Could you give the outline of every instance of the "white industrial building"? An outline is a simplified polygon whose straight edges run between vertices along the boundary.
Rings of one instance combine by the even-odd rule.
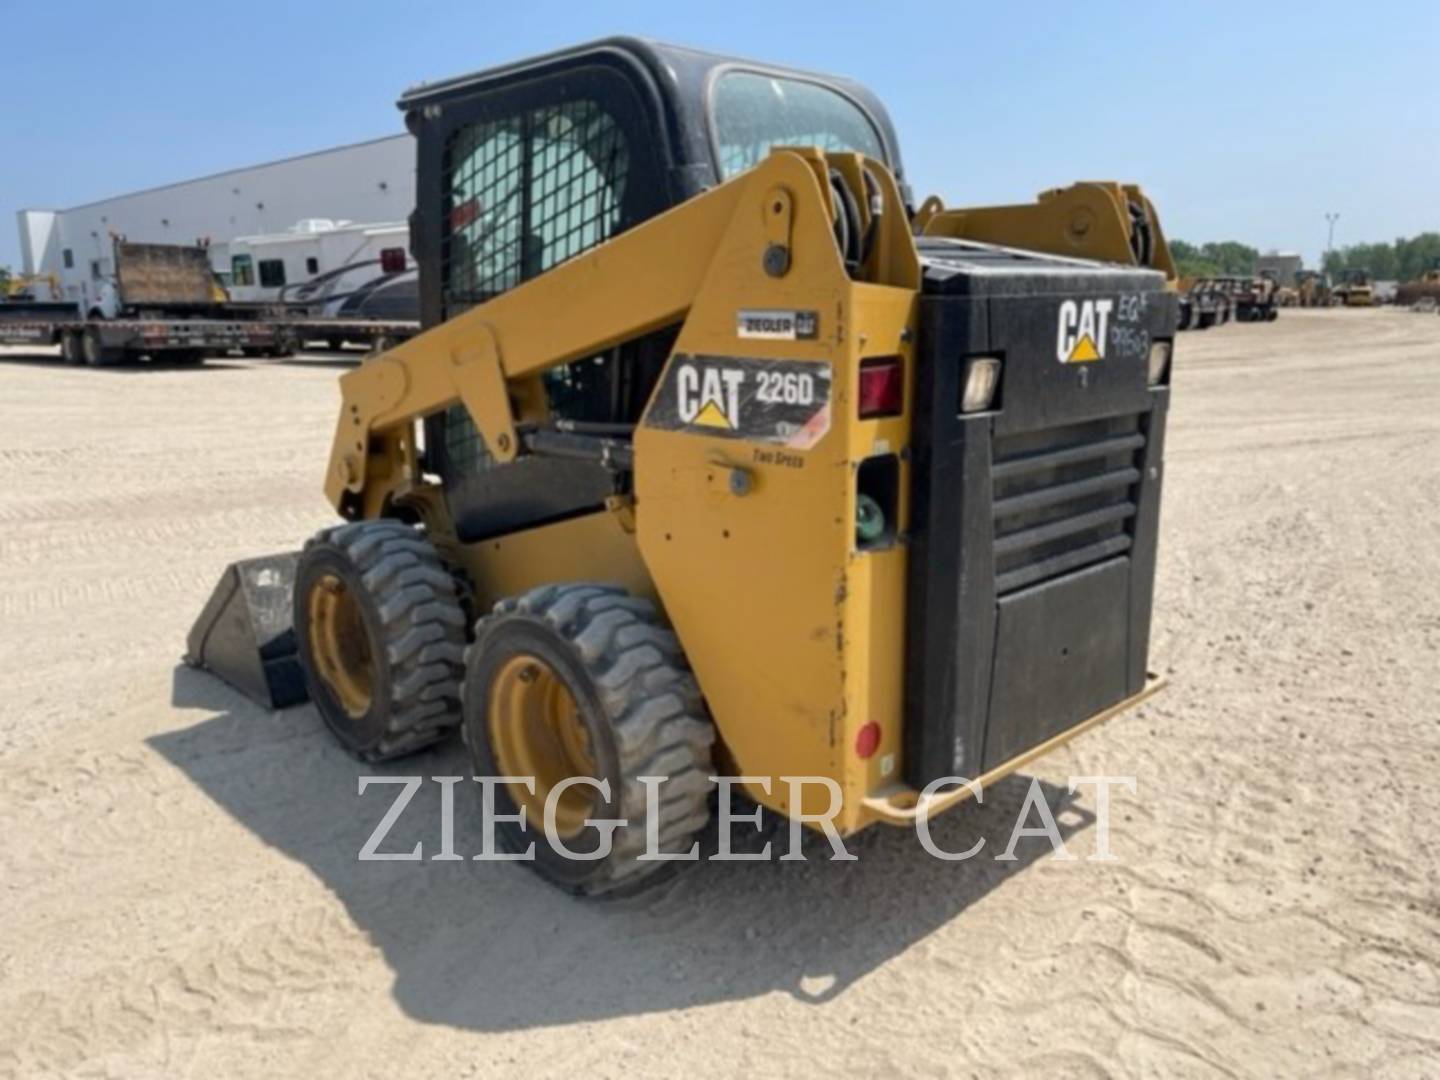
[[[89,306],[91,293],[111,272],[111,234],[119,234],[134,242],[191,244],[204,240],[210,244],[212,265],[221,272],[230,268],[228,245],[234,238],[284,232],[309,218],[374,223],[405,221],[414,205],[414,144],[410,135],[402,134],[180,182],[61,210],[23,210],[17,213],[24,274],[56,275],[64,298]]]

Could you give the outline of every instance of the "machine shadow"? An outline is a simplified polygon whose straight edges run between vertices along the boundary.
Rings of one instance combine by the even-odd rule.
[[[207,675],[180,665],[174,675],[173,704],[212,714],[190,727],[154,737],[147,742],[260,840],[308,866],[344,903],[352,919],[383,953],[394,974],[393,994],[404,1012],[422,1021],[481,1031],[503,1031],[606,1019],[783,992],[802,1002],[821,1003],[929,935],[1051,851],[1046,839],[1026,837],[1018,843],[1014,862],[993,859],[1006,848],[1031,780],[1017,776],[986,790],[985,802],[936,818],[932,832],[938,847],[959,852],[984,839],[980,856],[948,863],[928,856],[910,830],[875,828],[849,842],[858,861],[703,863],[651,891],[626,900],[587,902],[562,894],[522,867],[468,859],[479,850],[478,797],[456,785],[455,861],[431,861],[439,842],[441,785],[426,780],[383,842],[381,853],[405,853],[422,843],[423,861],[359,861],[358,854],[402,788],[396,784],[374,785],[357,795],[358,776],[465,776],[470,772],[459,740],[391,766],[361,766],[336,747],[310,705],[266,713]],[[1043,792],[1067,841],[1095,820],[1065,789],[1043,783]]]

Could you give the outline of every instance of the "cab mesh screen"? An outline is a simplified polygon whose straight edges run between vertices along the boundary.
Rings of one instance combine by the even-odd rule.
[[[444,169],[445,226],[441,255],[445,316],[451,317],[529,279],[613,236],[620,228],[630,157],[623,133],[611,115],[593,101],[581,99],[459,128],[448,140]],[[486,466],[489,457],[465,409],[456,407],[446,413],[444,445],[453,472],[472,472]],[[546,376],[558,390],[568,384],[569,377],[563,368]]]
[[[630,160],[622,132],[611,116],[592,101],[578,100],[458,129],[447,145],[445,193],[447,224],[442,254],[447,316],[487,299],[609,238],[619,226]]]

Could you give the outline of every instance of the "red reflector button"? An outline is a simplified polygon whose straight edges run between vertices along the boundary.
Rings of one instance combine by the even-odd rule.
[[[870,758],[877,751],[881,737],[881,729],[877,722],[868,722],[861,727],[857,733],[855,747],[857,755],[864,760]]]
[[[859,402],[858,413],[860,418],[867,418],[898,415],[903,409],[903,372],[900,357],[888,357],[862,361],[859,376]]]

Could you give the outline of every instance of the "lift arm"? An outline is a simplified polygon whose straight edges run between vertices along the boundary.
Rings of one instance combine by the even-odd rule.
[[[1081,183],[1040,193],[1035,203],[993,207],[946,209],[938,196],[929,197],[914,216],[916,234],[974,240],[1052,254],[1151,268],[1163,272],[1173,289],[1177,273],[1154,206],[1138,186],[1106,181]]]
[[[791,249],[795,220],[805,214],[829,223],[835,214],[830,178],[883,168],[856,155],[824,155],[814,150],[778,149],[756,168],[413,338],[341,377],[342,403],[326,479],[326,496],[346,518],[377,516],[387,499],[412,486],[418,466],[411,436],[415,421],[458,403],[464,404],[493,458],[505,463],[520,451],[517,421],[543,422],[547,415],[539,374],[682,320],[710,274],[726,272],[714,264],[729,232],[747,215],[763,221],[765,242],[754,253],[771,277],[783,279],[793,262]],[[892,263],[914,255],[897,189],[887,172],[881,186],[884,223],[870,257],[875,276],[894,277]],[[873,214],[867,199],[861,206],[867,227]],[[900,276],[918,281],[918,269],[912,266]]]

